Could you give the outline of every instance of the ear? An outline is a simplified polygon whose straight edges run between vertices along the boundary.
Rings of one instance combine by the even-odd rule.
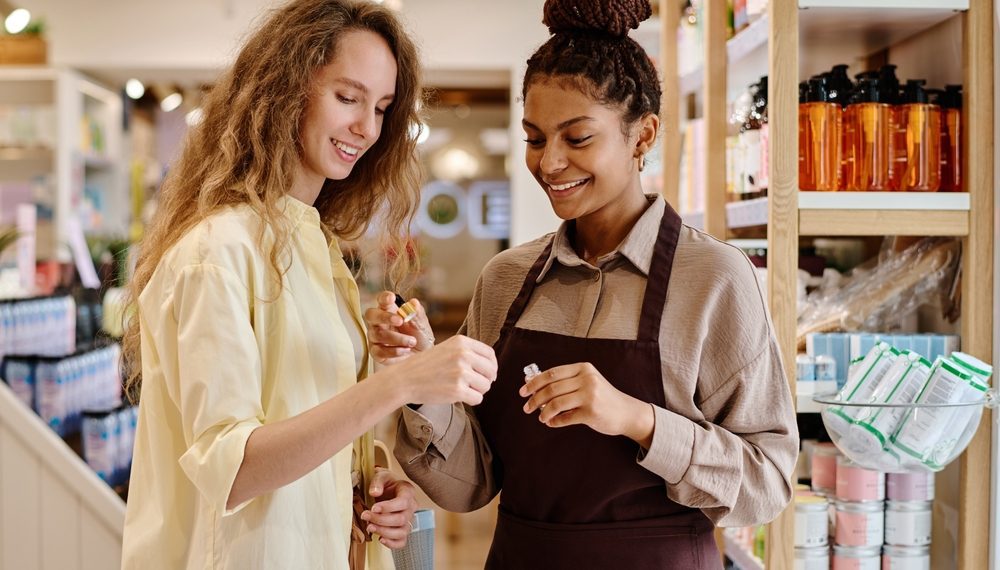
[[[634,155],[636,157],[647,154],[651,150],[655,143],[659,124],[659,117],[653,113],[648,113],[639,120],[635,127],[637,136],[636,139],[636,147]]]

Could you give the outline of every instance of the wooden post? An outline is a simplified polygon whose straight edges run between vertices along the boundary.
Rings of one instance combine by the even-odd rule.
[[[659,0],[659,15],[661,23],[660,46],[660,69],[663,80],[661,107],[662,130],[661,155],[663,177],[663,196],[679,212],[679,195],[680,135],[680,109],[678,63],[678,30],[680,22],[680,6],[676,0]]]
[[[705,230],[720,240],[726,238],[725,204],[726,200],[726,158],[725,145],[727,121],[726,103],[727,61],[726,45],[727,37],[727,0],[707,0],[705,6],[705,24],[704,28],[705,54],[703,91],[705,130],[705,171],[703,177],[705,181]]]
[[[963,172],[967,191],[971,193],[970,232],[963,245],[962,310],[962,347],[964,351],[987,361],[992,361],[993,341],[993,218],[994,214],[993,73],[993,0],[970,0],[970,7],[964,16],[963,53],[964,79],[963,126],[965,161]],[[961,477],[959,498],[958,569],[963,570],[977,570],[989,568],[991,465],[991,412],[986,410],[975,437],[960,459]]]
[[[799,50],[798,9],[796,0],[769,0],[769,126],[770,132],[768,248],[768,291],[771,313],[793,399],[795,404],[797,297],[796,293],[799,237],[798,202],[798,54]],[[794,566],[793,548],[794,538],[794,503],[767,527],[765,566],[769,570],[791,570]]]

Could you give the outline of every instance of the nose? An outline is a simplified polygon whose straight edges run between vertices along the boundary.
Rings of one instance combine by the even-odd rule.
[[[558,144],[550,144],[543,148],[541,160],[539,165],[543,174],[550,174],[558,172],[566,168],[567,164],[565,153],[560,149]]]
[[[379,133],[378,118],[374,108],[360,113],[351,129],[353,133],[362,137],[369,141],[376,139]]]

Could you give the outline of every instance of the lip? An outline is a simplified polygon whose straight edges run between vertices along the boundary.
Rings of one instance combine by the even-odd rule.
[[[558,183],[543,182],[547,193],[554,198],[564,198],[572,195],[589,185],[592,179],[590,178],[584,178],[582,179],[574,180]],[[560,186],[564,186],[573,183],[577,183],[577,185],[571,187],[563,190],[557,190],[553,187]]]
[[[337,139],[330,139],[331,145],[338,156],[344,161],[350,163],[355,163],[362,153],[362,148],[344,142]],[[338,146],[338,144],[348,147],[357,151],[355,154],[351,154],[345,151]]]

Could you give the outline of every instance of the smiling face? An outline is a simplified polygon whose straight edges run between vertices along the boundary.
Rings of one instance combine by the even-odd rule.
[[[346,33],[339,39],[335,56],[331,62],[317,72],[314,88],[304,114],[300,129],[302,153],[302,179],[318,190],[326,179],[341,180],[347,178],[360,158],[378,139],[387,107],[392,103],[395,92],[397,65],[389,46],[382,37],[372,32],[359,30]]]
[[[622,131],[622,114],[620,110],[597,101],[570,83],[547,79],[533,83],[526,93],[523,127],[527,136],[526,164],[548,196],[556,215],[565,220],[583,218],[598,213],[613,215],[643,198],[638,176],[637,155],[648,150],[641,138],[645,130],[642,121],[630,127],[627,136]],[[655,124],[651,132],[655,138]]]

